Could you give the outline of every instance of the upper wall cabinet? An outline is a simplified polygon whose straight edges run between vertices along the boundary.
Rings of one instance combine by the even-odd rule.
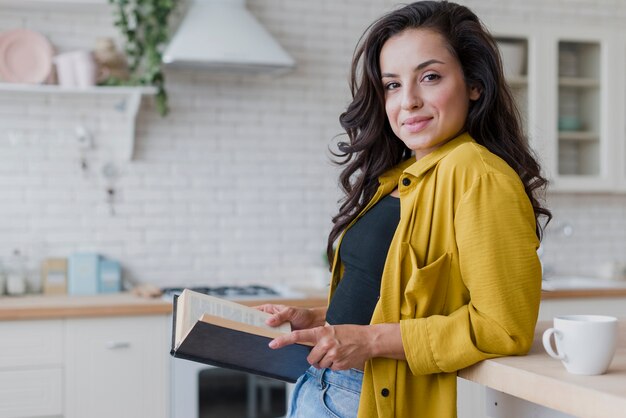
[[[618,31],[604,28],[560,25],[521,25],[496,22],[490,28],[498,41],[508,82],[516,98],[531,145],[535,150],[550,181],[549,191],[594,192],[626,191],[626,171],[624,167],[626,134],[624,103],[626,99],[624,54],[625,43]]]

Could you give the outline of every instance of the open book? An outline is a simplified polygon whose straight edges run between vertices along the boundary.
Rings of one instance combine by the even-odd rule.
[[[171,354],[176,357],[203,363],[247,372],[286,381],[293,382],[306,371],[309,365],[306,359],[312,347],[305,345],[295,344],[275,350],[268,347],[268,343],[273,339],[292,330],[288,323],[276,328],[266,325],[265,321],[270,315],[264,312],[230,301],[185,289],[180,296],[173,298],[174,310]]]

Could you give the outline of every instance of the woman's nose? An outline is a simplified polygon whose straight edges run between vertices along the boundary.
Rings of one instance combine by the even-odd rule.
[[[422,107],[423,103],[420,97],[419,93],[416,88],[406,88],[404,92],[401,105],[404,110],[410,110]]]

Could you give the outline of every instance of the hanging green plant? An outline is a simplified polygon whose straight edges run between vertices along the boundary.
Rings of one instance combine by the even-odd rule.
[[[166,115],[168,111],[167,94],[165,88],[165,79],[162,69],[162,53],[165,43],[169,40],[168,19],[176,4],[176,0],[108,0],[114,7],[114,25],[119,28],[125,41],[125,54],[127,58],[130,77],[128,81],[108,80],[107,84],[124,84],[153,86],[157,88],[156,101],[157,109],[162,116]]]

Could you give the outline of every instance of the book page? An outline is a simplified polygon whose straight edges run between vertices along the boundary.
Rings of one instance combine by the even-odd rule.
[[[185,289],[181,294],[178,299],[177,327],[176,332],[176,345],[178,345],[187,334],[196,322],[205,314],[226,319],[227,320],[267,329],[274,332],[287,333],[291,331],[291,327],[289,323],[285,323],[278,327],[271,327],[264,322],[271,315],[258,310],[238,303]]]

